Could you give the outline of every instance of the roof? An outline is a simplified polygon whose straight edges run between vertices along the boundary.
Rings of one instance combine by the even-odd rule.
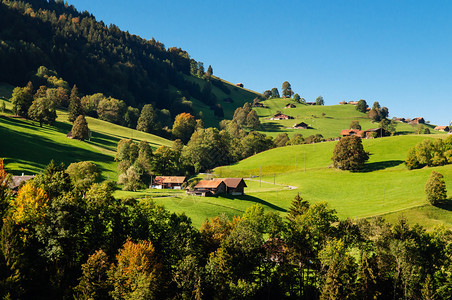
[[[220,186],[222,182],[223,184],[223,180],[202,180],[198,182],[198,184],[193,188],[198,189],[214,188],[218,188],[219,184]]]
[[[12,189],[18,188],[22,182],[24,182],[34,178],[36,176],[32,175],[24,175],[20,176],[13,176],[11,181],[9,184],[9,188]]]
[[[221,181],[225,183],[228,188],[237,188],[242,181],[243,181],[244,187],[247,187],[246,183],[244,182],[243,178],[215,178],[217,179],[212,179],[216,181]]]
[[[302,122],[294,124],[293,128],[294,127],[308,127],[308,123],[307,125],[305,122]]]
[[[176,183],[181,184],[184,182],[186,177],[184,176],[158,176],[154,178],[154,183],[160,184],[167,183]]]
[[[448,126],[437,126],[433,129],[436,130],[446,130],[450,127]]]
[[[362,134],[360,133],[364,132],[356,129],[350,129],[348,130],[342,130],[340,134],[341,135],[351,135],[351,134],[355,135]]]

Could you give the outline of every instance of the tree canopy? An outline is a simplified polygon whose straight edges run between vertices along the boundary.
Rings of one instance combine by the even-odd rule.
[[[363,147],[361,138],[354,136],[348,136],[340,139],[338,143],[336,144],[334,149],[332,158],[334,167],[343,170],[358,171],[363,168],[364,164],[368,160],[369,156],[365,151]]]

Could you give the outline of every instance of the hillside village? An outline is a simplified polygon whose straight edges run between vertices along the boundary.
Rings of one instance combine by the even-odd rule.
[[[391,102],[350,98],[307,97],[286,81],[262,92],[250,90],[248,80],[238,79],[235,84],[218,77],[213,67],[191,57],[187,51],[126,32],[62,1],[4,1],[0,1],[0,295],[1,299],[450,299],[452,285],[452,124],[432,124],[424,114],[393,116]]]

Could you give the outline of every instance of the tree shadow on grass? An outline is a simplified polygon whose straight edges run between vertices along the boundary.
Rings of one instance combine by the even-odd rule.
[[[232,200],[237,199],[241,200],[246,201],[257,203],[275,210],[281,212],[286,212],[287,210],[279,206],[275,205],[271,203],[256,197],[248,195],[241,195],[235,196],[226,194],[222,194],[221,197],[226,198]]]
[[[377,162],[371,163],[367,163],[365,164],[363,169],[359,172],[371,172],[375,171],[382,170],[400,165],[401,164],[405,162],[401,160],[390,160],[388,161]]]
[[[282,125],[278,123],[274,122],[270,122],[262,124],[262,130],[260,131],[269,132],[280,131],[284,131],[285,127]]]
[[[449,199],[444,202],[446,203],[444,203],[436,205],[436,207],[437,207],[444,210],[451,211],[452,211],[452,198]]]

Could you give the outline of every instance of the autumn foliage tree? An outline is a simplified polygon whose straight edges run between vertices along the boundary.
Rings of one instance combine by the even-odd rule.
[[[332,158],[334,167],[343,170],[357,171],[363,168],[365,163],[369,157],[363,147],[361,138],[354,136],[348,136],[340,139],[336,145],[334,149]]]
[[[189,141],[191,136],[195,130],[196,126],[196,120],[194,116],[188,113],[182,113],[178,115],[177,115],[174,122],[172,130],[172,133],[174,137],[179,139],[183,141],[185,144]]]

